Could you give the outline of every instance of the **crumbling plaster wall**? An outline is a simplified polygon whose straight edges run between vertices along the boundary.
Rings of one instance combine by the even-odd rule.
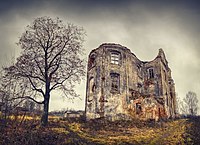
[[[159,50],[159,54],[153,61],[149,62],[142,62],[127,48],[117,44],[103,44],[98,48],[93,50],[90,54],[88,60],[87,82],[86,99],[86,118],[91,119],[105,117],[111,120],[122,119],[120,118],[129,119],[132,117],[147,119],[152,118],[157,120],[160,116],[167,117],[174,115],[175,105],[175,101],[173,100],[175,97],[175,93],[174,83],[168,86],[168,79],[172,81],[171,75],[171,71],[168,66],[163,50]],[[119,92],[112,92],[111,75],[113,73],[119,74]],[[116,52],[120,54],[119,64],[111,64],[111,52]],[[148,68],[153,68],[154,70],[155,77],[151,79],[149,78],[148,73]],[[138,103],[142,108],[139,113],[136,113]],[[173,96],[169,94],[173,94]]]

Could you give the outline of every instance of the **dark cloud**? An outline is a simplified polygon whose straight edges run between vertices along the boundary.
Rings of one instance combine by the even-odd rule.
[[[157,54],[160,47],[164,49],[167,58],[169,62],[176,85],[176,90],[180,97],[184,97],[188,90],[195,91],[200,97],[200,81],[199,77],[200,71],[200,47],[200,1],[188,0],[170,0],[166,1],[158,0],[124,0],[120,1],[112,0],[103,0],[99,1],[91,0],[73,0],[69,1],[63,0],[33,0],[29,1],[25,0],[17,1],[15,0],[11,1],[7,0],[7,1],[0,2],[0,65],[4,64],[14,56],[19,56],[19,49],[15,44],[18,40],[19,36],[24,32],[24,28],[33,21],[34,18],[46,15],[53,17],[59,17],[66,22],[68,21],[84,27],[87,32],[87,36],[85,44],[86,54],[87,54],[93,49],[97,47],[102,43],[107,42],[112,42],[119,43],[130,48],[133,53],[141,60],[152,60]],[[77,90],[83,98],[85,97],[85,81],[78,88]],[[56,103],[59,102],[53,99],[51,103],[51,109],[58,109]],[[80,103],[79,108],[81,105],[84,110],[84,99]],[[65,106],[69,106],[73,107],[73,104],[68,104]],[[62,98],[58,101],[62,102]]]
[[[41,5],[45,2],[43,1],[36,1],[32,0],[34,1],[21,0],[15,1],[17,0],[8,0],[4,1],[1,1],[0,4],[0,14],[1,16],[5,15],[10,11],[15,10],[19,9],[17,10],[22,10],[27,8],[40,6]]]

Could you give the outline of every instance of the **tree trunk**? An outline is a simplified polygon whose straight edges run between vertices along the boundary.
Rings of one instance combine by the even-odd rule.
[[[48,67],[47,58],[48,60],[47,55],[47,50],[45,50],[45,90],[44,101],[44,105],[43,114],[41,120],[41,124],[42,126],[46,126],[48,123],[48,115],[49,107],[50,91],[50,81],[48,75]]]
[[[46,126],[48,123],[48,119],[49,105],[49,98],[51,97],[47,96],[49,97],[45,97],[44,103],[43,114],[41,120],[41,124],[42,126]]]

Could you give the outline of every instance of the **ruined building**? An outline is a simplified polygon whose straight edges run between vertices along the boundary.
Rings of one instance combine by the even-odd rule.
[[[105,118],[112,120],[126,119],[137,118],[145,120],[148,119],[153,119],[157,120],[163,118],[171,118],[175,117],[176,100],[174,82],[171,76],[171,71],[169,67],[163,50],[159,48],[159,52],[155,59],[151,61],[141,61],[127,48],[118,44],[106,43],[101,45],[97,48],[91,51],[89,55],[88,64],[87,76],[86,105],[85,109],[86,113],[86,119]]]

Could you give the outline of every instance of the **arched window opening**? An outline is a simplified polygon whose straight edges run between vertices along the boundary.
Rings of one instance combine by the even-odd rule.
[[[115,64],[119,65],[120,63],[120,53],[116,51],[112,51],[114,52],[111,52],[111,64]]]
[[[94,77],[90,78],[89,85],[89,91],[90,93],[94,93],[95,89],[95,87],[94,78],[92,78]]]

